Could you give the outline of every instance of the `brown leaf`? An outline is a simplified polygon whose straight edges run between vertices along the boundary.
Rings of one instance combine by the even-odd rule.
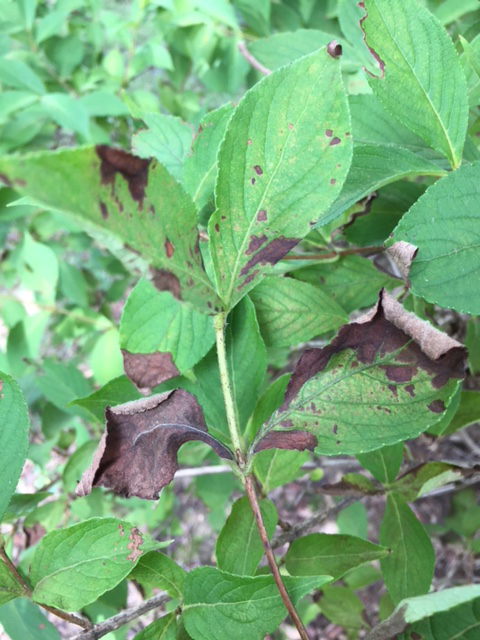
[[[396,264],[403,278],[408,281],[410,266],[418,250],[417,247],[404,241],[400,241],[395,243],[387,249],[387,252]]]
[[[258,443],[255,448],[254,453],[273,448],[280,449],[295,450],[303,451],[306,449],[313,451],[318,442],[316,436],[309,432],[297,430],[292,431],[276,432],[274,431],[267,433]]]
[[[130,353],[129,351],[122,349],[122,353],[124,362],[124,369],[125,373],[138,388],[152,388],[176,376],[180,373],[173,361],[172,356],[170,352],[158,352],[151,354],[144,354]]]
[[[135,496],[146,499],[156,499],[162,488],[171,482],[177,469],[177,451],[184,443],[194,440],[201,441],[211,446],[220,457],[232,460],[233,456],[230,450],[208,433],[202,410],[195,397],[181,388],[173,391],[134,401],[106,409],[106,430],[95,454],[91,465],[84,474],[77,488],[76,495],[83,496],[89,494],[93,486],[104,486],[125,497]]]

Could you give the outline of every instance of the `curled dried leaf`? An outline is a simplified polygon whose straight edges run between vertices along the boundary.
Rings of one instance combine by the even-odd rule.
[[[211,446],[220,457],[230,460],[234,457],[228,448],[209,434],[205,422],[202,410],[195,397],[181,388],[173,391],[144,398],[106,409],[106,430],[95,454],[91,465],[83,475],[76,492],[79,496],[90,494],[92,487],[101,486],[111,489],[116,493],[128,497],[135,496],[146,499],[157,499],[162,488],[171,482],[177,469],[177,452],[184,443],[194,440],[201,441]]]

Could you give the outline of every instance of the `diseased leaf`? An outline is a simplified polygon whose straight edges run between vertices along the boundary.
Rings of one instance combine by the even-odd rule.
[[[113,588],[128,575],[141,556],[149,551],[166,546],[169,542],[159,542],[141,533],[139,529],[124,521],[111,518],[93,518],[64,529],[52,531],[43,538],[36,548],[31,567],[30,576],[33,587],[33,600],[69,611],[75,611],[96,600],[99,596]]]
[[[289,573],[295,576],[319,575],[325,572],[330,575],[336,580],[343,576],[346,572],[359,565],[379,559],[388,554],[388,549],[354,536],[319,533],[316,533],[294,540],[286,555],[286,566]]]
[[[27,406],[20,388],[12,378],[0,371],[0,499],[0,521],[14,492],[26,459],[29,443],[29,436],[30,424]]]
[[[155,500],[163,487],[171,482],[177,469],[177,452],[182,445],[193,440],[204,442],[213,448],[220,457],[232,459],[231,451],[208,433],[202,411],[195,397],[182,389],[176,390],[133,401],[106,409],[106,430],[95,454],[91,465],[84,474],[77,488],[77,495],[82,496],[89,494],[93,486],[103,486],[127,497],[133,496]]]
[[[354,147],[351,167],[340,194],[321,219],[315,226],[320,227],[333,220],[367,195],[384,186],[404,178],[422,175],[440,176],[447,175],[445,171],[431,161],[422,158],[405,149],[391,145],[369,144],[356,144]]]
[[[166,591],[173,598],[181,597],[185,578],[187,572],[178,565],[169,557],[162,553],[156,552],[152,552],[142,556],[133,570],[129,575],[129,579],[139,582],[140,584]]]
[[[400,269],[406,270],[413,294],[445,307],[468,313],[480,314],[480,296],[477,284],[480,274],[480,161],[470,165],[465,165],[438,181],[427,190],[403,217],[393,233],[393,238],[387,242]]]
[[[338,482],[330,484],[322,484],[320,488],[320,492],[330,495],[338,495],[344,497],[351,496],[361,498],[365,495],[374,495],[380,493],[381,491],[371,480],[363,475],[356,473],[348,473],[343,475],[341,480]],[[348,506],[343,513],[348,510]]]
[[[444,462],[432,462],[419,465],[399,477],[393,486],[396,492],[400,494],[407,501],[413,501],[422,496],[446,484],[457,482],[476,474],[480,474],[480,465],[475,465],[470,468],[466,468]]]
[[[414,0],[364,0],[366,15],[362,22],[367,45],[378,64],[382,75],[369,77],[369,84],[384,106],[413,131],[419,135],[431,146],[447,156],[453,168],[460,166],[467,125],[468,108],[466,82],[457,53],[449,36],[435,17],[424,7]]]
[[[0,175],[20,193],[33,197],[44,206],[72,214],[118,236],[132,249],[137,252],[156,269],[155,285],[161,289],[168,289],[178,297],[191,303],[204,312],[214,312],[219,309],[219,302],[205,273],[199,249],[196,210],[190,198],[164,167],[155,161],[142,159],[115,148],[100,145],[95,148],[91,147],[0,158]]]
[[[191,196],[199,211],[207,204],[213,194],[217,172],[217,160],[218,148],[223,138],[228,121],[233,111],[233,106],[230,102],[217,109],[208,113],[200,123],[198,131],[194,139],[191,152],[187,154],[184,164],[183,181],[186,189]]]
[[[338,194],[347,174],[351,158],[350,118],[338,62],[323,49],[267,76],[250,90],[240,102],[228,124],[226,134],[219,151],[219,170],[216,186],[216,210],[209,222],[210,246],[218,290],[227,307],[231,307],[255,285],[261,275],[266,273],[308,233],[312,225],[317,222]]]
[[[148,128],[140,131],[133,136],[131,142],[134,153],[142,158],[154,158],[160,162],[178,182],[182,181],[184,159],[190,150],[193,137],[192,127],[177,117],[164,114],[149,113],[141,116]]]
[[[384,447],[368,453],[358,455],[357,457],[361,465],[370,472],[377,481],[386,484],[394,481],[400,468],[403,457],[403,442],[398,443],[390,446]]]
[[[460,405],[451,422],[442,435],[449,435],[459,430],[476,423],[480,422],[480,392],[476,391],[462,391],[460,401]]]
[[[294,428],[310,431],[318,438],[317,453],[330,455],[362,453],[414,437],[439,420],[464,375],[465,350],[463,346],[410,313],[383,291],[376,307],[362,318],[343,327],[337,336],[326,348],[306,350],[296,365],[282,405],[271,418],[264,431]]]
[[[248,498],[245,496],[234,503],[230,514],[224,526],[217,539],[215,550],[218,569],[240,576],[249,576],[254,575],[257,567],[264,554],[263,546]],[[267,499],[259,501],[260,508],[268,536],[271,538],[276,528],[278,517],[274,503]]]
[[[133,640],[176,640],[177,637],[176,632],[176,612],[172,612],[172,613],[165,615],[161,618],[154,621],[143,629],[140,633],[136,634]]]
[[[480,585],[466,585],[451,588],[425,595],[405,599],[400,602],[391,616],[386,620],[382,622],[369,633],[365,640],[388,640],[403,631],[407,625],[412,625],[420,621],[430,618],[435,619],[437,615],[446,612],[451,612],[452,616],[447,619],[451,621],[458,621],[454,634],[462,633],[466,629],[461,626],[465,618],[461,609],[465,605],[470,603],[474,611],[478,611],[478,606],[480,595]],[[442,626],[446,629],[450,628],[450,624]],[[455,640],[447,636],[444,640]]]
[[[250,577],[233,575],[210,567],[201,567],[190,572],[186,578],[184,592],[183,620],[188,633],[196,640],[246,640],[262,640],[267,633],[274,631],[286,616],[287,612],[277,588],[271,576]],[[298,577],[287,577],[283,580],[294,605],[303,596],[331,580],[330,576]]]
[[[343,257],[335,261],[329,262],[322,261],[314,265],[303,267],[292,272],[292,276],[316,286],[333,298],[347,313],[370,306],[375,303],[378,296],[378,292],[383,286],[389,290],[398,285],[399,281],[377,269],[371,261],[363,257],[353,255]]]
[[[266,344],[270,346],[291,346],[310,339],[320,334],[336,329],[349,319],[347,314],[335,301],[319,289],[306,283],[290,278],[267,277],[249,293],[254,304],[261,332]]]
[[[429,536],[420,522],[401,496],[395,493],[387,495],[387,501],[379,536],[379,543],[391,549],[391,554],[380,559],[380,563],[385,584],[393,602],[397,603],[404,598],[419,595],[428,592],[433,576],[435,561],[435,555],[432,543]]]
[[[120,326],[120,343],[124,359],[125,373],[139,387],[147,387],[152,388],[171,378],[181,374],[190,369],[209,351],[215,340],[213,325],[210,317],[176,300],[168,291],[160,292],[147,280],[141,279],[130,294],[125,305]]]

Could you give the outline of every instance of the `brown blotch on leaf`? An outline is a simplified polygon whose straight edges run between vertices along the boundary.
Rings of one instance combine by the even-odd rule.
[[[335,180],[334,178],[330,180],[330,183],[332,186],[336,184],[336,178]]]
[[[219,223],[215,224],[215,230],[218,234],[219,230],[219,224],[217,224]]]
[[[170,241],[168,238],[166,238],[165,243],[165,250],[167,258],[171,259],[170,258],[174,255],[174,246]]]
[[[409,384],[411,385],[406,385],[404,388],[405,391],[410,394],[411,397],[415,397],[415,388],[413,384]]]
[[[327,51],[330,56],[334,58],[338,58],[342,55],[343,51],[342,46],[335,40],[334,40],[327,44]]]
[[[334,137],[330,142],[330,146],[334,146],[337,145],[341,143],[341,139],[338,137]]]
[[[245,253],[246,255],[250,255],[258,250],[267,240],[267,236],[263,235],[258,237],[254,235],[252,235],[250,240],[249,245]]]
[[[251,146],[250,145],[252,144],[252,140],[250,139],[247,140],[247,145]]]
[[[241,289],[252,281],[253,281],[256,276],[260,271],[259,269],[256,269],[248,276],[245,279],[237,288],[237,290],[241,290]]]
[[[180,373],[173,361],[171,352],[158,352],[150,354],[146,354],[130,353],[129,351],[122,349],[123,360],[125,373],[136,386],[140,388],[152,388],[176,376]]]
[[[254,185],[255,185],[256,180],[254,179],[256,178],[252,178],[251,180],[251,184]]]
[[[291,131],[294,127],[293,123],[289,123],[288,127]]]
[[[253,167],[255,171],[259,176],[263,174],[263,170],[262,169],[259,165],[256,165]]]
[[[306,431],[295,430],[293,431],[271,431],[264,436],[259,442],[255,448],[254,453],[273,448],[277,449],[296,450],[302,451],[307,449],[313,451],[316,446],[318,441],[315,435]]]
[[[437,399],[428,405],[429,410],[435,413],[443,413],[446,409],[445,405],[443,401],[439,399]]]
[[[342,327],[337,336],[331,343],[322,349],[306,350],[300,358],[287,388],[284,401],[280,410],[285,411],[306,382],[325,369],[333,356],[347,349],[353,350],[358,361],[363,364],[372,364],[375,360],[391,353],[398,352],[394,359],[396,365],[381,365],[389,379],[396,383],[408,382],[419,369],[426,371],[431,377],[431,384],[434,389],[442,388],[450,379],[464,379],[466,351],[462,345],[411,313],[404,310],[401,304],[391,297],[386,291],[381,290],[378,302],[370,312],[356,321]],[[396,397],[397,390],[395,385],[388,385],[389,388]]]
[[[126,558],[134,563],[143,553],[140,549],[140,546],[144,543],[143,537],[139,529],[135,527],[133,527],[128,539],[132,541],[127,544],[127,549],[132,552]]]
[[[0,174],[0,182],[1,182],[6,186],[10,188],[14,187],[11,181],[5,174],[1,173]]]
[[[106,409],[106,430],[95,453],[91,465],[83,475],[75,493],[79,496],[89,495],[93,487],[103,486],[122,496],[155,500],[162,488],[171,482],[177,469],[177,452],[182,445],[190,441],[200,441],[210,445],[220,457],[231,460],[233,456],[231,451],[208,433],[202,410],[195,397],[182,389],[171,391]]]
[[[259,209],[257,216],[257,221],[266,221],[267,219],[267,211],[264,209],[260,210]]]
[[[101,161],[100,169],[101,173],[101,180],[103,184],[109,184],[113,187],[115,179],[115,175],[118,173],[127,181],[129,190],[132,197],[142,208],[148,177],[148,168],[151,160],[137,157],[122,150],[104,145],[96,145],[95,150]]]
[[[168,270],[160,269],[152,269],[153,275],[152,282],[157,289],[161,291],[169,291],[176,298],[180,300],[182,299],[181,291],[182,292],[180,281],[177,276]]]
[[[247,275],[252,268],[258,264],[264,265],[268,263],[274,265],[294,247],[298,244],[299,240],[297,239],[291,239],[282,236],[273,240],[254,255],[241,270],[240,275],[242,276]]]
[[[338,430],[338,425],[334,424],[332,430],[334,434],[337,434]]]
[[[326,129],[325,131],[325,135],[330,138],[331,137],[333,136],[333,130],[331,129]]]

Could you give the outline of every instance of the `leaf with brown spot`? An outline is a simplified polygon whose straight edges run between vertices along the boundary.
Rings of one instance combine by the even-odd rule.
[[[480,465],[475,465],[472,467],[463,467],[445,462],[432,462],[421,464],[408,471],[397,479],[393,486],[396,492],[401,494],[406,501],[412,501],[444,485],[461,481],[480,474]]]
[[[324,349],[312,349],[304,352],[297,364],[287,389],[283,403],[264,428],[264,432],[281,431],[284,427],[309,431],[318,438],[317,453],[329,455],[362,453],[417,436],[441,418],[442,414],[431,409],[447,408],[464,375],[466,351],[463,346],[409,312],[382,290],[378,304],[365,316],[343,327],[336,338]],[[414,391],[414,402],[408,389],[411,384]]]
[[[236,108],[229,122],[218,156],[219,169],[216,184],[216,210],[209,222],[210,247],[218,290],[227,307],[231,308],[285,255],[310,231],[312,219],[318,220],[338,196],[349,169],[352,152],[352,139],[344,134],[351,129],[348,105],[342,81],[339,60],[332,58],[324,47],[314,53],[278,70],[267,76],[247,92]],[[342,141],[332,146],[324,132],[330,127]]]
[[[120,149],[100,145],[96,147],[87,147],[0,158],[0,170],[11,180],[23,179],[26,183],[18,186],[19,193],[30,196],[47,208],[75,215],[117,236],[164,275],[163,280],[176,296],[192,304],[204,313],[214,313],[221,305],[206,274],[198,247],[197,213],[192,199],[163,166],[156,161],[136,157]]]
[[[141,498],[155,500],[163,487],[171,482],[177,469],[177,452],[182,445],[192,440],[204,442],[213,448],[219,456],[228,460],[233,459],[231,451],[208,433],[202,410],[195,397],[183,389],[171,391],[106,409],[106,430],[95,454],[91,465],[84,474],[77,488],[77,495],[81,496],[89,494],[93,486],[104,486],[125,497],[136,496]]]
[[[123,311],[120,327],[120,345],[123,353],[125,374],[139,387],[152,388],[171,378],[184,373],[200,361],[212,347],[215,340],[213,325],[210,317],[178,301],[168,292],[160,292],[147,280],[141,279],[129,295]]]

